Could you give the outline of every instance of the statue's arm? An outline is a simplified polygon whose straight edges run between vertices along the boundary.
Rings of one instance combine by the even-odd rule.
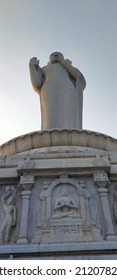
[[[4,195],[1,199],[3,204],[6,204],[6,201],[5,203],[6,199],[13,193],[10,191]]]
[[[63,66],[68,72],[72,78],[76,80],[79,79],[80,79],[84,86],[85,89],[86,85],[86,81],[83,75],[78,69],[73,66],[72,65],[71,61],[67,59],[63,60],[62,59],[62,64]]]
[[[35,57],[31,58],[31,59],[29,63],[30,76],[32,84],[34,91],[37,91],[35,92],[39,93],[39,89],[41,88],[43,79],[42,72],[42,71],[39,65],[39,62],[36,57]]]

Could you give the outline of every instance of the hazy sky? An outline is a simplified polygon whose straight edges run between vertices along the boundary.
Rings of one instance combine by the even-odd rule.
[[[20,135],[28,133],[33,131],[40,130],[41,126],[41,122],[39,96],[33,91],[30,80],[28,64],[31,57],[36,56],[40,61],[40,66],[47,65],[49,54],[54,51],[59,51],[63,53],[66,58],[72,60],[72,64],[80,70],[84,75],[87,82],[87,86],[84,92],[83,125],[84,129],[100,132],[111,136],[117,138],[117,68],[117,0],[0,0],[0,94],[0,144]]]

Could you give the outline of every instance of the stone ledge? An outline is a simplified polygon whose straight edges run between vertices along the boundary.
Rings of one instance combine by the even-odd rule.
[[[2,256],[3,257],[7,257],[7,258],[12,255],[14,257],[26,256],[27,255],[29,257],[34,255],[43,256],[43,255],[48,257],[50,255],[55,255],[55,251],[56,252],[56,256],[59,255],[64,254],[64,258],[65,260],[65,256],[70,254],[81,255],[81,256],[85,254],[95,254],[95,255],[102,254],[109,254],[109,255],[117,253],[117,242],[111,241],[113,242],[102,241],[104,242],[91,242],[68,244],[42,244],[14,245],[1,245],[0,248],[0,260]]]
[[[34,132],[24,135],[20,136],[9,141],[5,143],[0,146],[0,154],[1,156],[5,155],[9,155],[16,154],[34,149],[39,148],[45,147],[60,146],[75,146],[88,147],[102,150],[107,151],[113,151],[117,150],[117,139],[111,137],[106,135],[91,131],[81,130],[69,130],[65,129],[64,130],[60,130],[38,131]]]

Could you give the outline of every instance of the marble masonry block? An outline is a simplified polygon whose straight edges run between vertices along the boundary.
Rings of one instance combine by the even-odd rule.
[[[17,169],[15,168],[1,168],[0,171],[0,179],[5,178],[5,179],[8,178],[12,178],[17,177]]]
[[[77,147],[77,142],[79,146],[82,146],[87,147],[87,142],[89,137],[88,136],[90,135],[86,135],[88,134],[84,131],[80,131],[80,129],[78,134],[77,130],[73,130],[71,134],[72,134],[71,137],[72,137],[71,141],[73,146],[75,146],[76,145]]]
[[[32,147],[32,143],[30,135],[25,135],[21,137],[22,138],[17,139],[16,144],[16,153],[23,152],[25,150],[30,150]]]
[[[10,141],[7,143],[3,145],[3,151],[2,152],[4,155],[13,154],[16,152],[16,143],[13,139],[12,141]]]
[[[47,131],[43,131],[41,135],[40,133],[40,138],[38,133],[34,133],[32,136],[32,140],[33,146],[34,148],[43,147],[47,147],[51,145],[50,142],[51,144],[51,136],[50,135]]]
[[[109,158],[111,162],[111,164],[114,164],[112,163],[117,164],[117,151],[111,151],[113,152],[109,152]]]

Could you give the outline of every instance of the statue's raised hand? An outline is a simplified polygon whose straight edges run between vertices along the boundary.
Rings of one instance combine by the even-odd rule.
[[[68,59],[63,59],[62,62],[63,66],[67,67],[71,66],[72,62]]]
[[[29,65],[33,65],[37,67],[39,66],[39,60],[35,57],[34,57],[30,59]]]
[[[29,68],[30,74],[32,85],[34,89],[37,93],[39,93],[39,89],[42,85],[42,71],[40,66],[39,65],[39,59],[38,61],[37,57],[34,57],[30,59],[29,64]]]

